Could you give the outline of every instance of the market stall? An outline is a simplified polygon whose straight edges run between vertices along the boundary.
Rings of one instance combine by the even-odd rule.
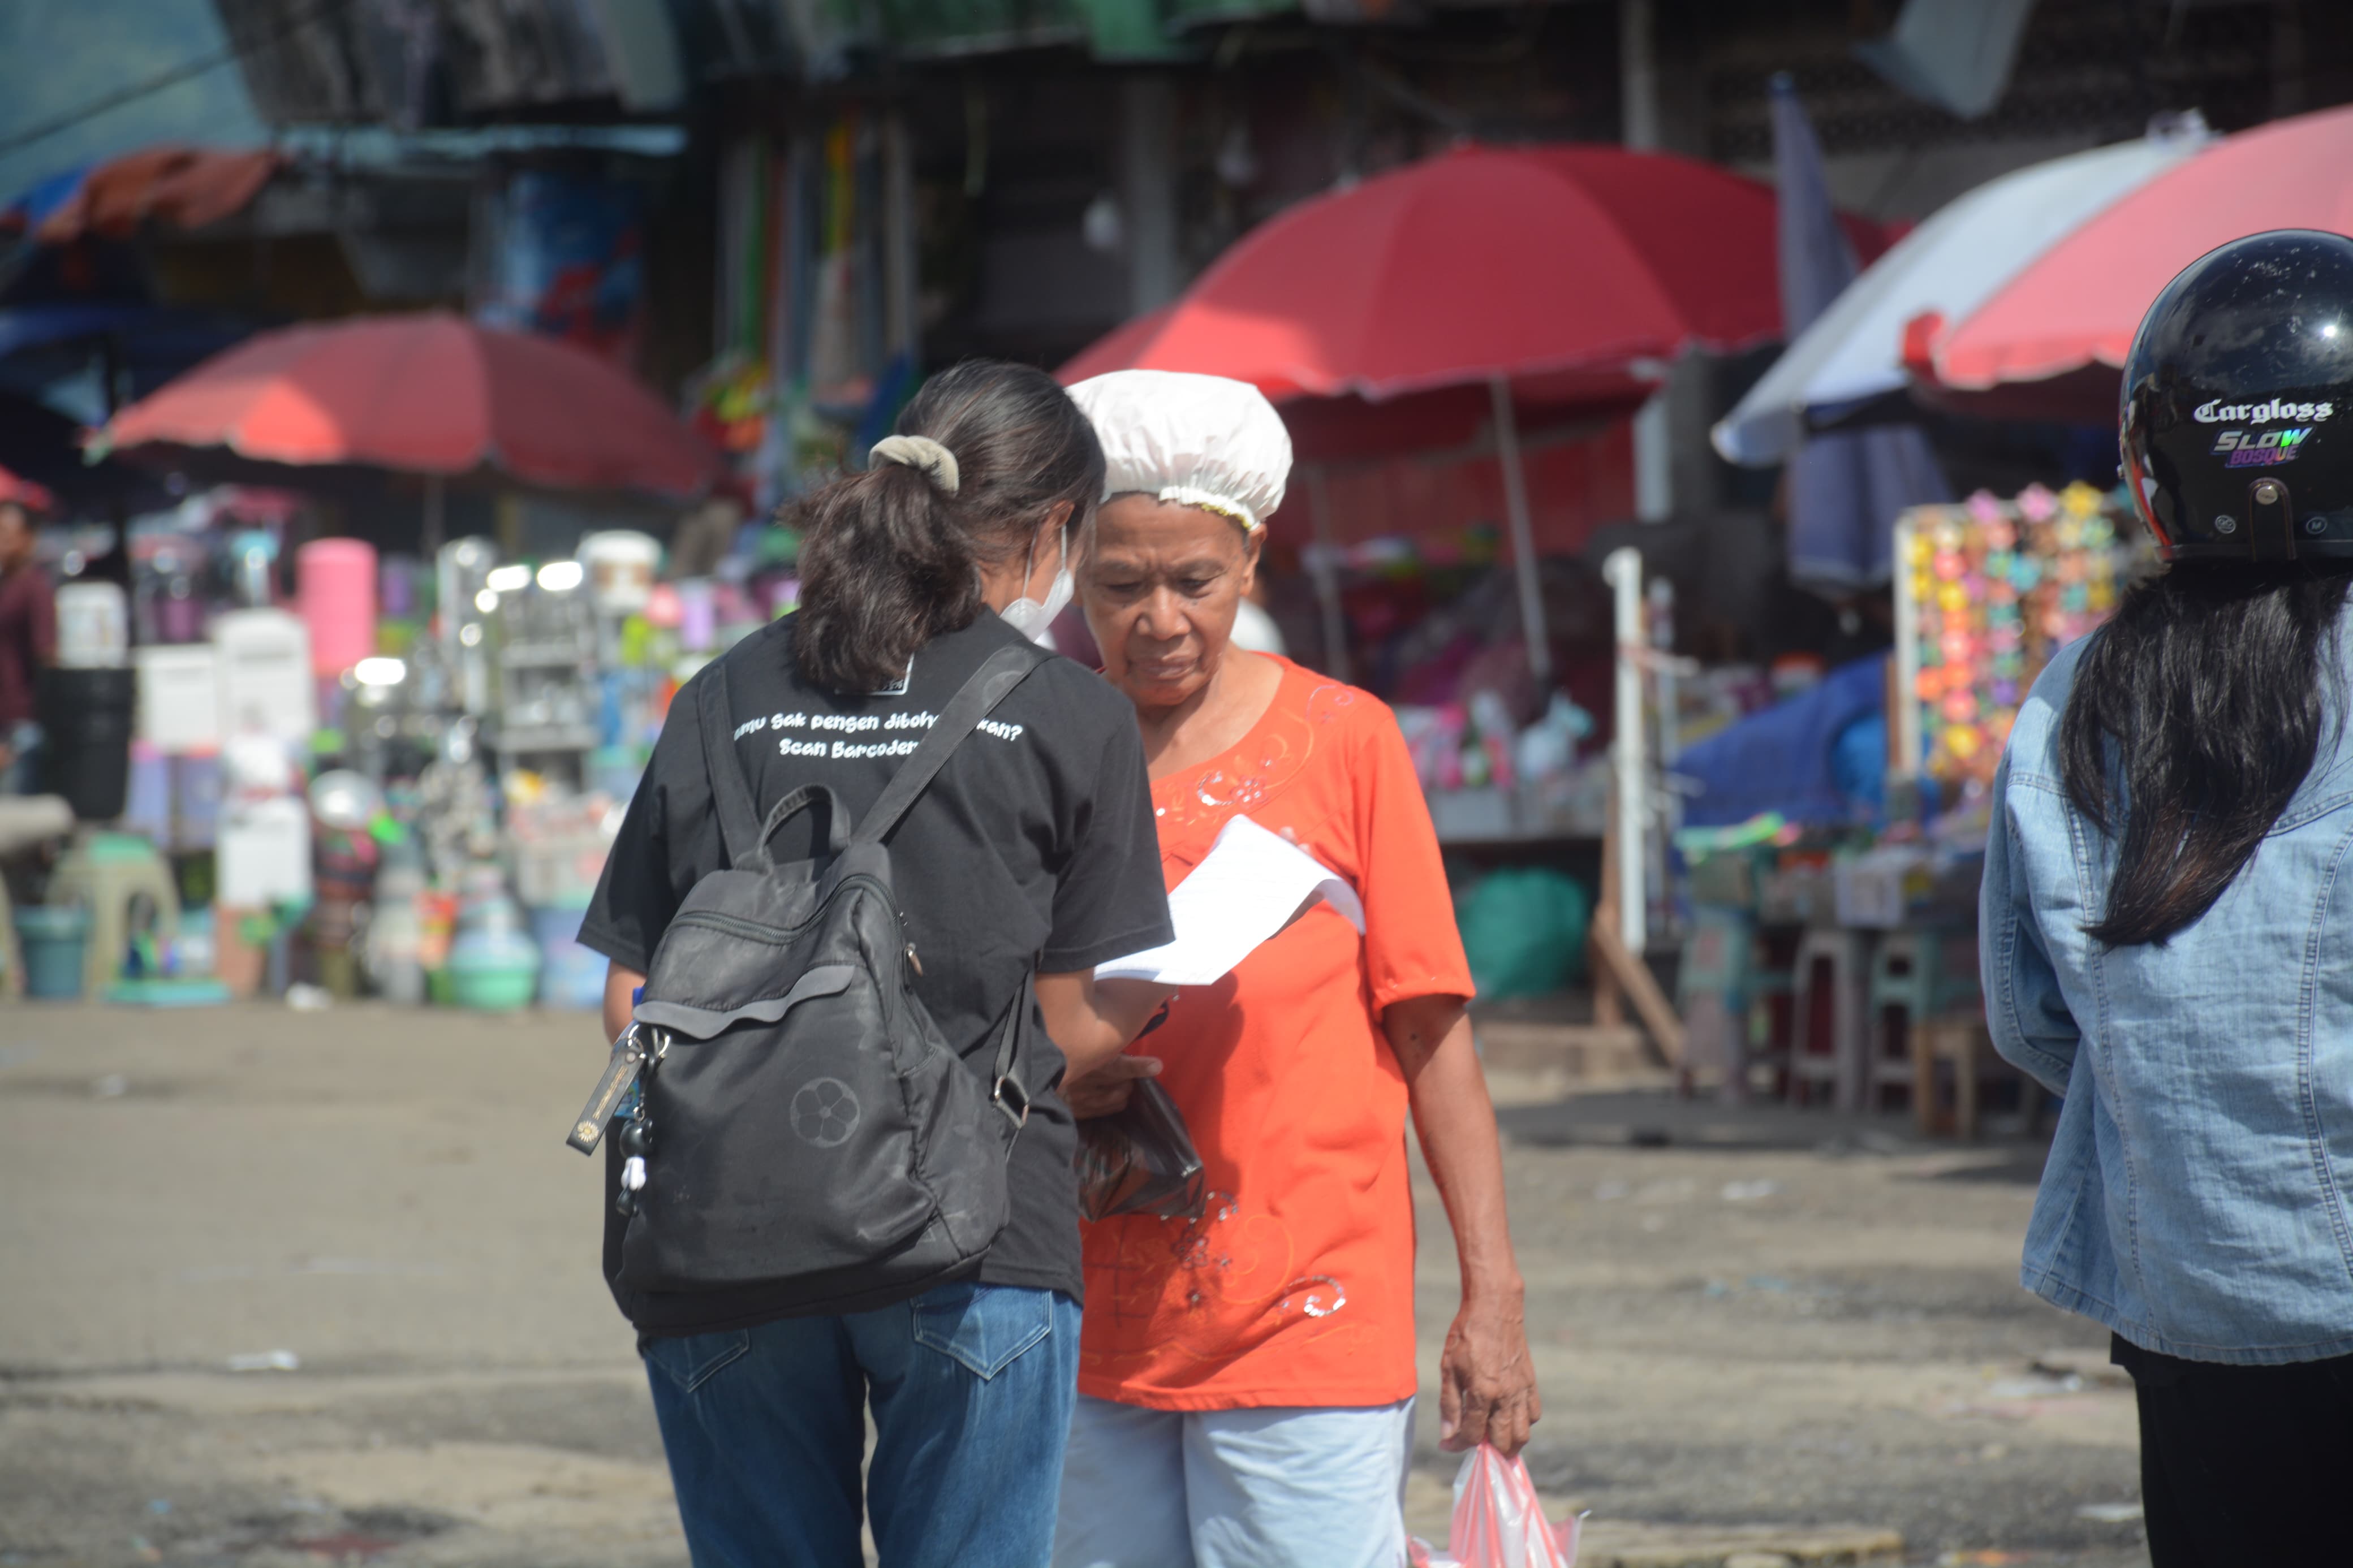
[[[1676,837],[1693,932],[1678,984],[1693,1072],[1732,1096],[1769,1095],[1866,1110],[1908,1101],[1925,1125],[1974,1127],[1979,1081],[2009,1077],[2019,1110],[2031,1115],[2037,1096],[1994,1060],[1985,1042],[1975,956],[1975,922],[1992,776],[2019,706],[2055,652],[2099,626],[2150,557],[2121,496],[2076,484],[2059,493],[2036,486],[2006,501],[1981,492],[1957,505],[1912,508],[1895,524],[1894,647],[1889,655],[1836,670],[1817,686],[1692,748],[1679,766],[1704,794],[1711,782],[1752,814],[1735,821],[1721,801]]]
[[[120,412],[95,447],[180,476],[269,476],[272,488],[216,485],[119,526],[68,518],[44,536],[61,622],[58,665],[44,679],[42,772],[79,824],[48,866],[19,864],[19,880],[44,883],[40,937],[54,962],[19,966],[76,994],[163,1005],[240,994],[430,996],[465,1005],[596,1005],[603,970],[573,939],[610,839],[673,689],[720,647],[793,602],[791,537],[771,529],[740,551],[731,527],[682,581],[659,581],[662,545],[643,531],[583,529],[597,509],[557,500],[634,494],[637,515],[674,514],[704,493],[717,468],[710,447],[610,363],[572,345],[430,313],[300,327],[258,336]],[[342,496],[404,489],[423,502],[391,551],[337,529]],[[439,539],[456,499],[501,536]],[[90,570],[120,536],[128,585]],[[523,526],[530,508],[558,515],[554,531]]]

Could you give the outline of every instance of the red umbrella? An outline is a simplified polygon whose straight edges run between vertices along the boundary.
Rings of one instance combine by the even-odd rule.
[[[1461,147],[1287,209],[1240,239],[1172,306],[1121,328],[1060,368],[1065,383],[1126,367],[1218,374],[1254,383],[1295,419],[1303,399],[1324,400],[1300,431],[1303,457],[1321,446],[1344,447],[1352,411],[1379,404],[1377,446],[1411,447],[1411,426],[1445,441],[1461,440],[1492,414],[1504,465],[1516,558],[1525,566],[1532,550],[1516,453],[1517,403],[1589,410],[1630,408],[1655,390],[1658,365],[1687,350],[1734,351],[1777,339],[1782,332],[1772,188],[1695,160],[1606,146]],[[1523,572],[1523,607],[1533,660],[1543,665],[1541,610],[1533,576]],[[1873,226],[1849,219],[1850,233],[1867,258],[1883,247]]]
[[[1252,382],[1274,400],[1355,394],[1372,399],[1491,379],[1577,372],[1574,395],[1588,401],[1637,393],[1630,368],[1695,347],[1728,352],[1773,340],[1780,333],[1772,188],[1696,160],[1601,145],[1519,148],[1463,147],[1294,205],[1241,237],[1173,305],[1122,327],[1062,367],[1065,381],[1126,367],[1215,372]],[[1859,250],[1882,249],[1873,225],[1849,220]]]
[[[2353,236],[2353,108],[2339,108],[2270,123],[2225,139],[2160,174],[2059,241],[1960,322],[1916,320],[1907,334],[1907,360],[1936,393],[1986,394],[1988,410],[2111,422],[2116,417],[2119,372],[2142,316],[2166,284],[2193,259],[2232,239],[2274,228],[2312,228]]]
[[[245,458],[295,465],[359,465],[447,477],[492,470],[525,483],[556,488],[633,489],[684,499],[702,493],[715,474],[716,458],[707,443],[628,376],[605,360],[563,342],[486,327],[438,312],[301,325],[256,336],[201,364],[115,416],[94,443],[102,450],[155,444],[225,448]]]

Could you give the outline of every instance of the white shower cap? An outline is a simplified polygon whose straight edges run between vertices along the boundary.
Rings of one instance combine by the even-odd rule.
[[[1093,425],[1107,458],[1105,498],[1130,492],[1150,493],[1161,500],[1199,507],[1231,518],[1254,534],[1282,502],[1292,461],[1291,437],[1274,407],[1256,387],[1240,381],[1204,374],[1135,369],[1113,372],[1079,383],[1069,393]]]

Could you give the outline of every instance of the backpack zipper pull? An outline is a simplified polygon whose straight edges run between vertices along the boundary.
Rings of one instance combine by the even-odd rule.
[[[905,956],[916,975],[921,978],[924,973],[913,943],[908,942],[905,948]]]

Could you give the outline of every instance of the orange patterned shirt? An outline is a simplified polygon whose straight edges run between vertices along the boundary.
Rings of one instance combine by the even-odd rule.
[[[1208,1207],[1196,1222],[1125,1215],[1083,1226],[1087,1296],[1079,1390],[1092,1396],[1166,1410],[1383,1405],[1415,1394],[1414,1232],[1406,1143],[1407,1089],[1378,1018],[1399,999],[1473,992],[1432,827],[1409,756],[1390,710],[1371,695],[1286,662],[1269,710],[1234,750],[1152,785],[1165,874],[1172,888],[1207,855],[1223,824],[1239,813],[1296,840],[1357,889],[1366,909],[1367,934],[1320,903],[1215,985],[1178,994],[1165,1025],[1134,1048],[1164,1061],[1161,1082],[1183,1114],[1204,1163]]]

